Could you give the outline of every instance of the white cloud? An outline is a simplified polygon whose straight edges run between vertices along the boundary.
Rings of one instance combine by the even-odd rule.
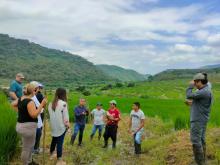
[[[209,31],[205,30],[198,30],[200,31],[196,31],[194,34],[194,37],[199,40],[207,40],[207,38],[210,34],[209,35]]]
[[[195,48],[193,46],[185,44],[175,44],[174,49],[172,50],[179,52],[194,52],[195,50]]]
[[[220,47],[220,33],[218,34],[217,34],[209,36],[207,40],[208,44],[215,46],[216,46]]]

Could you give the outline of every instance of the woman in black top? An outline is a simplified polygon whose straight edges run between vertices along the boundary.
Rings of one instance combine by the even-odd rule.
[[[35,104],[31,99],[35,94],[35,86],[31,85],[32,84],[27,84],[25,87],[24,92],[24,96],[23,96],[14,102],[12,104],[18,113],[18,118],[16,127],[16,131],[21,135],[22,139],[22,149],[21,158],[24,165],[33,164],[37,164],[33,162],[32,161],[32,149],[34,145],[35,141],[36,132],[37,124],[37,117],[40,113],[42,109],[46,104],[46,99],[44,99],[38,109],[37,110]]]

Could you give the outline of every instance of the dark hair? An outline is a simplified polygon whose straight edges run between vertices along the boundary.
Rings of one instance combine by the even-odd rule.
[[[201,84],[207,84],[208,82],[208,77],[207,73],[202,73],[205,77],[205,79],[200,81],[203,83]]]
[[[140,104],[141,103],[137,102],[132,103],[137,106],[139,108],[140,108]]]
[[[52,103],[52,109],[55,111],[57,104],[59,99],[65,101],[66,103],[67,99],[66,90],[63,88],[58,88],[56,91],[53,102]]]

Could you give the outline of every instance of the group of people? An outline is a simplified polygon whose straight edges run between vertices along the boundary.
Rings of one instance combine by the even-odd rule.
[[[18,73],[15,80],[11,83],[9,92],[11,103],[14,108],[18,113],[18,117],[17,121],[16,130],[21,136],[22,142],[22,148],[21,159],[24,165],[33,165],[38,164],[32,160],[32,153],[39,154],[40,150],[39,147],[42,131],[44,119],[44,111],[46,110],[47,100],[42,94],[43,85],[39,82],[33,81],[22,87],[22,82],[24,78],[23,73]],[[113,100],[109,102],[110,107],[108,111],[104,110],[101,102],[97,102],[96,108],[89,112],[86,106],[86,99],[80,97],[79,104],[74,109],[74,120],[73,135],[72,133],[70,144],[73,145],[78,134],[78,146],[82,146],[83,135],[86,124],[87,118],[90,114],[93,118],[93,126],[90,137],[92,141],[96,132],[98,129],[98,140],[101,140],[102,134],[104,139],[104,143],[103,148],[108,148],[108,141],[110,137],[112,140],[112,149],[116,148],[118,123],[121,119],[120,112],[117,106],[117,102]],[[66,133],[70,127],[67,97],[67,91],[63,88],[58,88],[55,93],[54,98],[48,105],[49,119],[52,138],[50,148],[50,159],[52,160],[57,156],[57,164],[66,164],[62,159],[62,155],[63,145]],[[134,102],[130,116],[129,127],[129,133],[132,134],[134,141],[135,154],[137,155],[141,154],[141,139],[144,129],[144,123],[145,117],[144,113],[140,108],[140,102]],[[102,133],[104,128],[105,128],[104,135]]]
[[[43,97],[41,92],[43,85],[36,81],[32,81],[23,88],[21,84],[24,78],[23,74],[18,73],[15,80],[10,84],[10,99],[14,108],[18,112],[18,116],[16,128],[17,132],[22,136],[22,149],[21,158],[24,165],[33,164],[38,164],[32,161],[32,153],[39,153],[39,147],[44,118],[44,113],[47,102],[47,99]],[[206,129],[210,114],[211,108],[213,101],[213,97],[210,84],[206,73],[197,73],[194,77],[186,91],[186,104],[191,107],[190,116],[190,131],[192,146],[196,164],[200,165],[204,165],[206,161]],[[104,143],[103,148],[108,148],[108,139],[112,138],[112,148],[116,147],[118,123],[121,119],[120,112],[117,106],[117,102],[113,100],[109,102],[110,106],[109,110],[105,111],[102,107],[102,103],[98,102],[96,108],[89,113],[89,111],[86,107],[86,100],[82,97],[79,101],[79,105],[75,107],[74,112],[75,121],[70,143],[73,145],[79,132],[78,142],[78,146],[82,146],[83,135],[86,123],[86,118],[90,113],[94,119],[94,125],[90,137],[91,141],[98,129],[98,139],[100,140],[102,136],[102,131],[105,126],[104,136]],[[57,88],[53,101],[49,104],[48,109],[49,113],[52,139],[50,149],[51,158],[53,160],[55,148],[57,152],[57,164],[66,164],[62,159],[62,154],[63,144],[66,132],[70,128],[69,115],[66,90],[62,88]],[[144,128],[144,123],[145,117],[144,113],[140,108],[140,102],[134,102],[131,113],[130,112],[129,131],[133,136],[134,142],[135,154],[139,155],[141,152],[141,139]]]

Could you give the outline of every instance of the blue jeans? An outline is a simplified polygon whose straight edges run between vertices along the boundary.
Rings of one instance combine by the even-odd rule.
[[[99,136],[101,136],[103,128],[103,125],[94,125],[92,131],[91,136],[94,136],[98,128],[99,134]]]
[[[52,140],[50,148],[50,154],[52,154],[57,146],[57,158],[61,158],[62,156],[63,144],[66,131],[60,136],[58,137],[52,137]]]
[[[74,128],[74,134],[73,132],[72,138],[73,144],[78,133],[79,131],[79,138],[78,141],[79,139],[79,144],[83,143],[82,142],[84,129],[85,129],[85,124],[83,124],[75,123]]]
[[[42,126],[41,128],[37,128],[35,141],[34,150],[39,150],[40,142],[41,137],[42,133]]]

